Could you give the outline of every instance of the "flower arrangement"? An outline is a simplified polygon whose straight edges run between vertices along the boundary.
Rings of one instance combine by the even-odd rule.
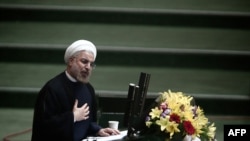
[[[158,98],[156,107],[153,107],[146,118],[146,125],[148,129],[156,130],[165,135],[165,140],[173,140],[177,137],[181,137],[183,139],[190,135],[193,140],[197,139],[204,141],[211,141],[215,139],[215,134],[216,128],[213,123],[209,122],[207,117],[204,114],[204,112],[199,106],[191,104],[193,97],[186,95],[181,92],[171,92],[170,90],[167,92],[163,92]]]

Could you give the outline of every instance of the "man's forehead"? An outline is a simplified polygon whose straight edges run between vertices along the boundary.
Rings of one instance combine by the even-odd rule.
[[[88,51],[84,51],[86,50],[79,52],[79,54],[77,55],[79,59],[88,59],[90,61],[94,61],[94,54],[92,52]]]

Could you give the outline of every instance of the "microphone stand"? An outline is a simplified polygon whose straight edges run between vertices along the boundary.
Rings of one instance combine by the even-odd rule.
[[[127,100],[128,98],[127,104],[128,106],[125,113],[124,120],[124,126],[128,128],[127,137],[126,135],[125,140],[132,140],[140,138],[139,135],[140,131],[135,127],[136,120],[140,120],[143,118],[141,117],[143,114],[145,101],[149,83],[150,78],[150,74],[148,74],[141,72],[139,81],[138,85],[132,84],[134,83],[130,83],[128,93],[128,95]]]

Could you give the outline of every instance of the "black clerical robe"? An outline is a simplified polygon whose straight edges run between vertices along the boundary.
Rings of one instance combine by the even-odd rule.
[[[74,141],[74,134],[75,126],[73,112],[72,112],[76,96],[75,97],[74,90],[74,86],[73,82],[69,80],[64,72],[63,72],[52,79],[46,83],[40,91],[35,105],[33,121],[32,137],[31,141]],[[94,88],[89,83],[85,85],[89,91],[91,101],[91,105],[90,120],[84,122],[89,122],[87,128],[86,126],[88,132],[83,135],[85,137],[95,134],[102,128],[96,124],[97,119],[97,109],[96,105]]]

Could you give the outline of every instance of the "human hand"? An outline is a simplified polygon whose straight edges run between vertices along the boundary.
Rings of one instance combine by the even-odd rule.
[[[89,118],[89,107],[86,102],[83,106],[79,107],[77,106],[78,104],[78,100],[75,100],[75,103],[73,109],[74,118],[74,122],[85,120]]]
[[[97,135],[101,136],[105,136],[116,135],[120,134],[120,131],[115,129],[109,128],[103,128],[99,130],[97,134]]]

